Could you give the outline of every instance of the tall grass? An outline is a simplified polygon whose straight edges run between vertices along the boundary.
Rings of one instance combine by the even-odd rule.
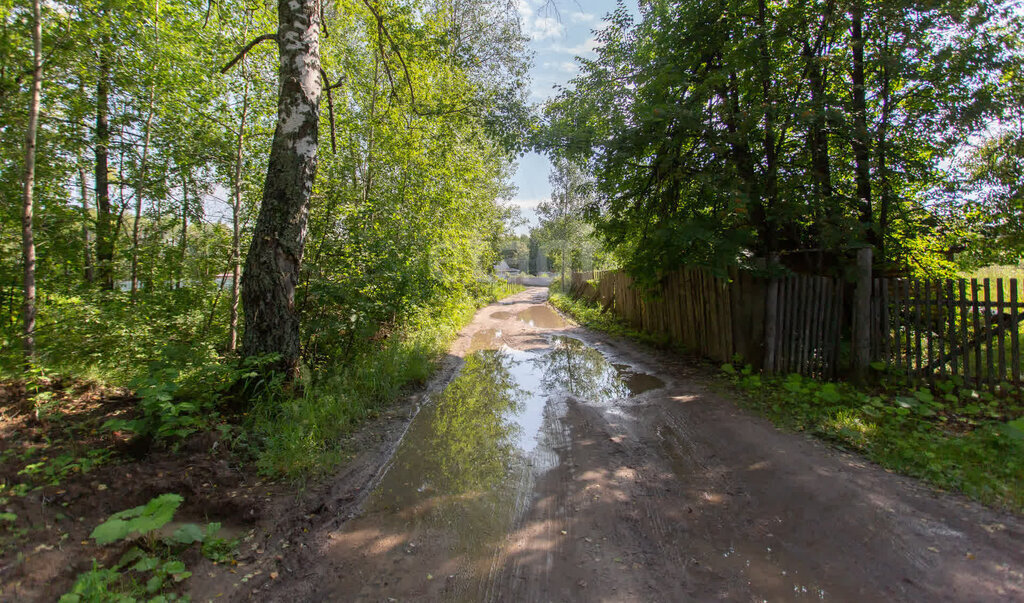
[[[424,309],[407,321],[404,327],[384,340],[366,345],[343,365],[335,365],[306,377],[302,395],[297,396],[282,394],[266,396],[256,404],[251,414],[252,428],[259,439],[257,459],[258,468],[264,475],[300,480],[329,472],[354,451],[345,449],[344,438],[367,420],[377,417],[381,411],[429,378],[461,328],[471,320],[477,308],[524,290],[522,286],[499,281],[481,282],[478,289],[463,297],[452,297],[441,307]]]

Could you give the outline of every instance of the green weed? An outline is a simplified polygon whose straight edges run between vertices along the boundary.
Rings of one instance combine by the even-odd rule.
[[[251,428],[255,441],[250,444],[255,450],[257,466],[262,474],[300,480],[329,472],[346,457],[341,438],[368,419],[376,418],[382,409],[397,400],[407,388],[421,384],[433,373],[437,360],[446,351],[460,328],[470,320],[478,304],[490,303],[494,298],[490,294],[480,297],[452,298],[443,306],[411,315],[403,328],[392,333],[385,339],[365,345],[349,355],[344,362],[319,367],[307,376],[301,394],[297,396],[288,392],[268,390],[255,404],[250,414]]]
[[[113,454],[110,450],[93,449],[88,451],[83,455],[65,453],[53,458],[42,457],[38,462],[29,464],[19,471],[18,475],[29,477],[39,488],[43,485],[58,485],[69,475],[75,473],[84,474],[109,461]]]
[[[89,536],[99,545],[108,545],[125,541],[139,543],[127,551],[113,567],[105,568],[94,560],[92,569],[79,575],[70,591],[60,598],[61,603],[76,603],[86,601],[134,601],[141,599],[152,601],[170,601],[179,599],[175,593],[165,592],[168,587],[186,580],[191,574],[177,556],[184,548],[199,543],[205,556],[215,561],[227,561],[233,557],[237,542],[216,537],[220,523],[209,523],[205,529],[193,524],[183,524],[168,537],[158,537],[158,531],[172,520],[183,499],[180,495],[171,493],[159,496],[142,505],[116,513],[95,528]]]
[[[777,425],[798,431],[806,431],[862,453],[882,466],[929,481],[940,488],[959,491],[981,501],[1021,511],[1024,507],[1024,407],[1019,392],[1007,388],[1004,395],[970,389],[954,379],[940,383],[932,388],[913,388],[897,385],[875,391],[861,390],[847,384],[823,383],[794,374],[782,377],[768,377],[758,374],[748,366],[741,368],[726,363],[722,372],[743,391],[742,403],[768,417]]]

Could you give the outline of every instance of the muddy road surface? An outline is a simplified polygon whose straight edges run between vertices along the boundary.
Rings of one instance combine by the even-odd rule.
[[[352,517],[310,533],[304,562],[263,591],[258,598],[285,601],[685,601],[689,600],[984,601],[1024,600],[1024,521],[928,488],[798,434],[782,433],[717,394],[694,363],[575,326],[544,304],[546,290],[533,289],[481,310],[450,351],[459,367],[428,396]]]

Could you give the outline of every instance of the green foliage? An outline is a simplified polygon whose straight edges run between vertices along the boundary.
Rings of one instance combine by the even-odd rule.
[[[551,286],[548,300],[554,307],[571,316],[581,325],[598,330],[621,336],[628,337],[660,347],[668,347],[672,345],[666,337],[656,336],[636,330],[619,318],[611,311],[605,312],[600,306],[576,299],[561,291],[559,281],[554,281]]]
[[[140,506],[116,513],[95,528],[90,536],[99,546],[125,541],[132,541],[145,536],[145,543],[130,548],[112,568],[103,568],[94,559],[92,569],[79,575],[71,590],[60,599],[62,603],[101,601],[165,601],[178,600],[177,594],[160,592],[192,576],[185,565],[175,554],[184,547],[199,543],[205,556],[217,562],[231,560],[237,547],[237,540],[226,540],[215,536],[221,527],[219,523],[209,523],[205,529],[193,524],[182,524],[168,538],[160,539],[154,535],[170,522],[183,499],[180,495],[170,493],[161,495]]]
[[[567,273],[573,268],[573,255],[588,255],[589,268],[593,267],[594,244],[592,227],[583,220],[584,211],[594,202],[593,193],[594,184],[591,177],[580,164],[563,159],[556,159],[553,172],[549,177],[552,188],[551,199],[541,203],[537,209],[540,224],[531,234],[544,246],[554,253],[554,263],[561,275],[561,283],[565,287]],[[584,269],[580,261],[577,268]]]
[[[859,390],[847,384],[823,383],[794,374],[783,377],[767,377],[757,374],[748,366],[738,369],[733,364],[725,364],[722,372],[743,391],[742,402],[771,418],[775,424],[799,431],[806,431],[863,453],[883,466],[927,480],[940,487],[960,491],[976,499],[1018,510],[1024,509],[1024,405],[1019,392],[1010,388],[1001,396],[968,388],[955,380],[940,382],[932,389],[922,387],[909,389],[896,385],[873,392]]]
[[[71,590],[60,598],[60,603],[89,603],[103,601],[108,601],[118,603],[133,603],[137,600],[135,596],[123,592],[119,592],[123,577],[121,573],[114,569],[102,568],[94,559],[92,569],[79,575]],[[138,589],[129,589],[134,591],[139,595]]]
[[[277,22],[273,5],[212,4],[203,11],[186,2],[73,1],[57,7],[43,6],[45,74],[36,187],[38,320],[33,370],[39,375],[71,375],[133,390],[139,412],[107,422],[105,429],[174,442],[220,423],[227,393],[257,402],[238,447],[251,446],[265,472],[290,475],[325,470],[318,464],[338,458],[337,437],[430,374],[434,361],[475,306],[521,290],[488,275],[515,213],[500,201],[511,196],[512,151],[523,148],[531,118],[526,106],[528,57],[515,6],[503,0],[402,0],[344,4],[326,12],[320,55],[330,79],[345,82],[321,127],[322,146],[295,306],[302,319],[304,387],[287,390],[259,369],[265,359],[240,359],[228,348],[232,295],[215,282],[235,265],[234,244],[244,254],[264,182],[270,134],[277,124],[276,53],[270,44],[257,46],[225,76],[215,74],[258,31],[271,31]],[[5,31],[0,41],[0,189],[0,377],[25,378],[20,342],[20,263],[17,206],[26,96],[23,74],[28,48],[28,14],[23,5],[0,6]],[[23,474],[53,484],[73,472],[86,472],[107,457],[89,455],[38,459]],[[214,193],[222,187],[241,194],[237,242]],[[33,399],[40,420],[59,421],[62,415],[44,392]],[[110,185],[105,199],[98,183],[103,150]],[[99,114],[109,121],[109,137],[100,140]]]
[[[976,239],[962,259],[974,265],[983,265],[993,263],[1017,263],[1024,259],[1024,103],[1024,85],[1018,84],[1021,90],[1017,92],[1017,125],[1008,127],[998,134],[989,138],[973,150],[963,166],[971,194],[953,203],[954,211],[961,211]]]
[[[346,361],[312,375],[300,396],[270,391],[257,402],[250,415],[258,449],[258,466],[263,474],[300,479],[330,471],[344,456],[341,437],[365,420],[378,416],[381,408],[395,401],[406,388],[422,383],[429,377],[439,356],[444,353],[460,328],[471,318],[476,306],[466,300],[411,317],[406,327],[382,340],[363,345],[357,352],[349,354]],[[486,295],[484,300],[487,304],[494,298]]]
[[[100,546],[128,538],[130,536],[144,536],[170,522],[179,505],[183,502],[183,498],[176,494],[163,494],[144,505],[116,513],[105,522],[96,527],[90,535]]]
[[[51,459],[44,457],[38,462],[28,464],[17,473],[31,479],[40,486],[45,485],[58,485],[68,476],[75,473],[85,474],[108,461],[112,455],[112,451],[100,449],[93,449],[81,454],[64,453]]]
[[[239,539],[227,539],[216,536],[220,529],[220,523],[213,522],[208,525],[201,539],[196,540],[202,543],[201,551],[204,557],[216,563],[223,563],[233,561],[236,557]]]
[[[592,163],[598,197],[588,217],[629,272],[648,285],[679,265],[696,264],[722,268],[781,252],[783,260],[799,267],[800,254],[819,249],[840,259],[856,244],[873,244],[878,263],[903,269],[943,267],[942,256],[968,238],[960,211],[948,209],[947,197],[964,197],[964,188],[950,168],[964,141],[1002,118],[1018,119],[1021,95],[1007,92],[1020,87],[1021,23],[1014,3],[993,0],[832,4],[824,1],[772,3],[742,0],[714,3],[640,2],[638,15],[620,3],[597,36],[596,58],[580,60],[581,72],[545,110],[550,123],[537,144],[555,154]],[[1013,199],[1020,165],[1001,160],[998,169],[982,168],[987,178],[1000,180],[999,199]],[[1010,237],[1019,232],[1019,211],[1006,202],[991,225]]]

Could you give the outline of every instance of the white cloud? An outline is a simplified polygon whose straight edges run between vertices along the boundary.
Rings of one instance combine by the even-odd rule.
[[[540,203],[550,200],[545,198],[546,199],[514,199],[508,202],[509,204],[523,209],[536,209]]]
[[[569,19],[572,23],[585,24],[595,24],[601,20],[597,15],[579,11],[568,12]]]
[[[565,61],[553,62],[549,61],[542,64],[543,68],[563,73],[574,74],[578,72],[579,68],[578,64],[573,61]]]
[[[523,33],[535,41],[539,41],[551,38],[561,37],[564,33],[565,28],[556,15],[552,14],[537,14],[534,9],[527,0],[518,0],[517,4],[521,16]]]
[[[569,46],[557,42],[553,43],[544,50],[546,50],[554,53],[565,54],[587,58],[593,57],[596,53],[596,49],[603,47],[602,43],[593,38],[590,38],[579,44],[573,46]]]

